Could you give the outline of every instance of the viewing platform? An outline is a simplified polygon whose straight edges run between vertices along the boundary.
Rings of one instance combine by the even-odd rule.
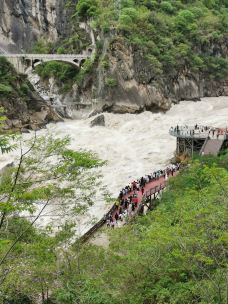
[[[228,148],[228,128],[219,128],[208,126],[202,126],[197,124],[194,126],[180,126],[170,127],[169,134],[177,138],[176,153],[177,155],[186,154],[192,157],[194,153],[202,155],[217,155],[221,151]]]

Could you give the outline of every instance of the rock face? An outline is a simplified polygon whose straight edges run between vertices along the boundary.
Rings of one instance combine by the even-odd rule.
[[[49,106],[36,94],[33,91],[28,94],[28,99],[22,100],[20,97],[16,98],[0,98],[0,107],[4,107],[6,118],[7,116],[6,124],[4,129],[21,129],[24,133],[26,129],[36,130],[42,127],[47,123],[53,121],[61,121],[61,117]]]
[[[96,37],[91,37],[92,45],[97,40],[102,40],[102,50],[98,50],[99,54],[99,59],[80,85],[75,83],[67,93],[51,78],[43,84],[40,80],[33,84],[41,96],[49,96],[60,115],[66,117],[71,117],[71,112],[67,109],[79,111],[84,110],[90,112],[99,113],[103,111],[108,111],[116,113],[138,113],[145,110],[156,111],[167,111],[173,103],[177,103],[182,100],[192,100],[196,101],[205,96],[219,96],[228,94],[228,80],[213,80],[204,74],[191,72],[187,68],[167,76],[158,77],[153,66],[148,64],[142,54],[136,49],[132,49],[121,37],[113,36],[105,37],[102,33],[96,32]],[[29,49],[36,40],[41,37],[53,42],[63,37],[67,37],[72,30],[69,16],[73,13],[65,9],[66,0],[1,0],[0,15],[0,53],[5,51],[18,52]],[[227,51],[226,46],[219,46],[215,56],[224,56]],[[20,107],[22,113],[24,105],[19,102],[14,108]],[[207,50],[213,54],[215,46],[211,46],[212,50]]]
[[[43,86],[49,91],[53,92],[55,96],[60,97],[62,103],[68,105],[72,105],[72,110],[79,110],[86,106],[90,117],[103,111],[118,113],[139,113],[145,110],[156,112],[159,111],[167,111],[171,107],[173,103],[177,103],[183,100],[188,100],[197,101],[204,97],[215,97],[223,95],[228,95],[228,79],[213,80],[205,74],[194,73],[186,68],[173,75],[158,77],[152,67],[150,67],[143,57],[128,46],[125,46],[124,42],[120,43],[114,42],[112,45],[106,48],[103,55],[101,55],[100,62],[104,61],[103,57],[108,63],[109,67],[105,68],[99,63],[85,78],[81,86],[75,84],[68,92],[61,95],[61,90],[53,79],[49,79],[49,83]]]
[[[0,15],[0,52],[6,50],[12,52],[20,52],[31,48],[32,44],[40,37],[46,37],[49,41],[54,41],[62,35],[66,35],[69,29],[69,23],[66,17],[68,12],[65,8],[66,0],[1,0]]]
[[[92,127],[97,126],[105,126],[105,118],[103,114],[99,115],[96,117],[90,122],[90,126]]]
[[[195,74],[188,70],[187,68],[175,75],[159,78],[153,69],[138,52],[133,50],[122,41],[114,41],[105,55],[109,62],[109,69],[103,69],[99,66],[96,75],[100,74],[100,79],[96,76],[97,99],[102,100],[103,110],[118,113],[137,113],[144,110],[157,111],[165,111],[169,109],[173,103],[177,103],[182,100],[189,100],[198,101],[201,97],[227,95],[228,79],[220,80],[212,80],[204,74]],[[108,77],[109,81],[107,82]]]
[[[14,82],[12,85],[12,90],[11,94],[5,95],[0,93],[0,107],[4,107],[4,113],[7,119],[5,124],[4,129],[21,129],[24,133],[26,129],[30,129],[35,130],[42,127],[47,123],[51,121],[60,121],[61,119],[57,112],[40,97],[29,84],[25,77],[17,75],[14,80]],[[22,95],[20,90],[17,89],[21,87],[26,85],[26,92]],[[13,69],[11,73],[16,73]]]

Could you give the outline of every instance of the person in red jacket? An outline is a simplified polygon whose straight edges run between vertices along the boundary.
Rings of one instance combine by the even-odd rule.
[[[135,208],[137,208],[138,202],[138,197],[136,196],[133,197],[133,202],[135,206]]]

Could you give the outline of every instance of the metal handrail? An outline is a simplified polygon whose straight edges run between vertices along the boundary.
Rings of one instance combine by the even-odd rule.
[[[204,126],[198,126],[197,130],[194,126],[178,126],[178,131],[175,126],[175,128],[170,128],[169,133],[171,135],[176,137],[187,138],[192,138],[205,139],[209,137],[217,138],[217,134],[213,136],[211,135],[213,134],[209,133],[212,130],[216,131],[220,130],[220,128],[216,128],[208,126],[207,126],[207,130],[205,130],[206,127]],[[224,131],[226,132],[223,131],[223,133],[218,135],[218,139],[227,139],[228,137],[228,132]]]
[[[185,131],[186,132],[179,130],[181,131],[177,132],[179,131],[169,130],[169,134],[176,137],[191,138],[202,138],[204,139],[208,137],[209,133],[210,132],[203,132],[191,134]]]
[[[113,213],[116,209],[116,205],[114,204],[108,212],[93,226],[80,238],[80,242],[84,243],[85,242],[100,228],[106,223],[106,221],[110,215],[114,214]],[[139,205],[137,209],[137,211],[144,202],[144,199],[150,196],[150,195],[158,193],[166,187],[165,182],[163,183],[165,184],[161,184],[150,189],[150,190],[145,192]],[[149,193],[151,194],[147,195],[148,191]]]

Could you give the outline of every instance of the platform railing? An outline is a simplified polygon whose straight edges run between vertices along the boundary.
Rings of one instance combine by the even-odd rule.
[[[179,126],[177,127],[171,127],[169,131],[169,134],[176,137],[187,138],[205,139],[209,137],[212,139],[221,139],[223,140],[228,138],[228,132],[223,129],[211,127],[209,126],[197,126],[197,129],[193,126]]]

